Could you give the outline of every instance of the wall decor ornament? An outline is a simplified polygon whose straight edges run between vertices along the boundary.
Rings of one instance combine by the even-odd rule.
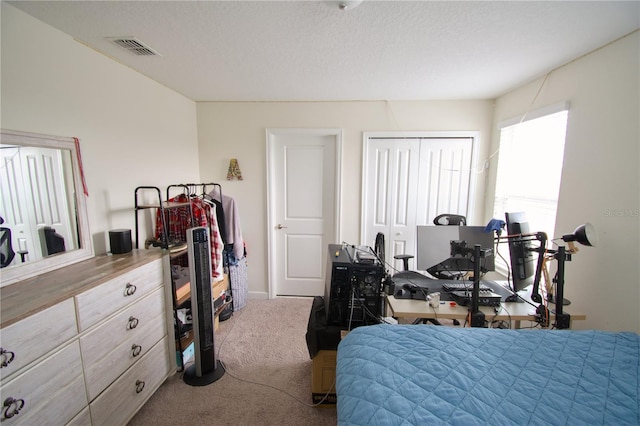
[[[243,180],[241,171],[237,159],[233,158],[230,161],[226,180]]]

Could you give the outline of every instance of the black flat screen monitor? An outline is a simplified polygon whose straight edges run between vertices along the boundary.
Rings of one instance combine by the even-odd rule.
[[[508,242],[512,274],[513,290],[517,292],[522,290],[533,283],[535,274],[537,261],[536,244],[532,241],[525,241],[514,236],[521,234],[530,234],[530,227],[524,212],[507,212],[505,215],[508,235],[510,236]]]
[[[485,232],[485,227],[479,226],[449,226],[417,226],[417,269],[428,272],[433,275],[443,272],[474,271],[474,266],[471,254],[467,257],[456,256],[452,258],[451,251],[451,241],[464,241],[467,248],[473,249],[476,244],[480,245],[482,249],[492,249],[491,254],[481,259],[481,272],[495,271],[493,250],[494,246],[494,239],[493,232]]]
[[[65,252],[65,241],[63,236],[57,233],[55,229],[51,227],[46,226],[42,228],[44,236],[47,254],[47,255],[51,255],[62,252]]]

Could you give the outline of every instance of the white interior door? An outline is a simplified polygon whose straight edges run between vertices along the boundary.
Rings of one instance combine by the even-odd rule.
[[[271,298],[284,295],[303,296],[324,295],[326,259],[329,244],[338,243],[340,168],[341,131],[320,129],[268,129],[267,134],[267,159],[269,216],[268,220],[269,260],[269,294]]]
[[[386,262],[396,270],[403,270],[403,262],[392,258],[398,254],[416,254],[416,226],[430,224],[439,213],[452,213],[468,216],[473,142],[475,136],[454,132],[443,134],[395,134],[385,132],[364,134],[362,238],[361,244],[373,246],[377,232],[385,234],[385,248]],[[409,269],[415,269],[415,258],[409,261]]]

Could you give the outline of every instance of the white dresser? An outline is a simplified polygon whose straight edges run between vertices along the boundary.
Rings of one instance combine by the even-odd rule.
[[[168,256],[156,250],[136,250],[127,254],[98,257],[4,287],[0,291],[0,420],[3,425],[79,425],[126,424],[153,393],[176,368],[173,330],[171,288]]]

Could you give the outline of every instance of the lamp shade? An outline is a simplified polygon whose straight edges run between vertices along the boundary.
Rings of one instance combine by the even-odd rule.
[[[598,235],[596,230],[594,226],[590,223],[586,223],[579,226],[575,229],[573,234],[568,234],[563,236],[562,239],[563,241],[568,242],[576,241],[581,244],[587,246],[593,246],[595,247],[598,243]]]

